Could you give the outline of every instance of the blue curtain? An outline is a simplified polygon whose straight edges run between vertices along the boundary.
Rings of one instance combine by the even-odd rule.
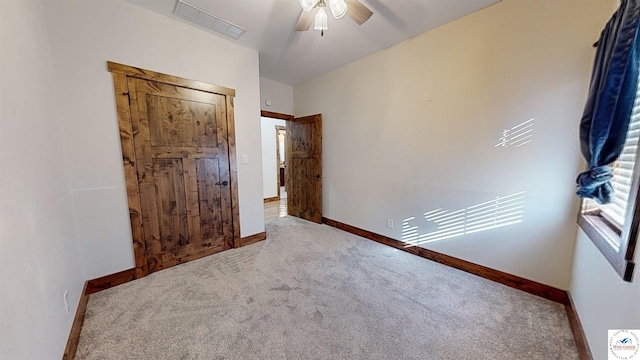
[[[580,126],[581,151],[588,163],[589,169],[579,175],[577,179],[578,188],[577,194],[581,197],[594,199],[600,203],[605,204],[613,201],[613,188],[611,184],[612,171],[609,165],[618,158],[623,149],[635,98],[638,78],[638,54],[640,42],[639,32],[640,0],[622,0],[620,6],[602,32],[598,41],[589,94]]]

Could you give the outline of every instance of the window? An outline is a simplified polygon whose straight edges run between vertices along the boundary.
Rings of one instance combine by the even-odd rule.
[[[578,223],[625,281],[631,281],[634,266],[633,257],[638,235],[638,225],[640,221],[638,191],[638,184],[640,171],[634,171],[639,168],[638,164],[638,143],[640,136],[640,86],[637,91],[628,132],[623,151],[618,160],[611,165],[613,169],[613,178],[611,182],[615,190],[615,198],[612,203],[604,205],[600,204],[590,199],[583,199]]]

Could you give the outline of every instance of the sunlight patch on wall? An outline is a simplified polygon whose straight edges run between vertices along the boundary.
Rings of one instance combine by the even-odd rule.
[[[498,143],[493,146],[496,147],[519,147],[527,144],[532,141],[533,131],[534,127],[534,123],[535,117],[528,120],[509,129],[504,129]]]
[[[424,234],[420,234],[417,226],[411,224],[417,217],[410,217],[403,220],[402,225],[402,240],[412,246],[419,245],[497,228],[520,223],[523,219],[525,199],[525,191],[503,196],[499,196],[492,200],[454,211],[443,209],[437,209],[424,213],[424,219],[435,224],[438,229]]]

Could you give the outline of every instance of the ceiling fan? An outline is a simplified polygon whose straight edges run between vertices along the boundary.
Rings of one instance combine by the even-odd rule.
[[[325,10],[328,2],[330,11],[335,19],[341,18],[346,14],[360,26],[372,16],[373,12],[358,0],[300,0],[300,4],[303,10],[295,26],[295,31],[307,31],[310,27],[313,20],[314,22],[314,29],[321,31],[321,36],[323,36],[324,31],[328,30],[327,21],[327,15]]]

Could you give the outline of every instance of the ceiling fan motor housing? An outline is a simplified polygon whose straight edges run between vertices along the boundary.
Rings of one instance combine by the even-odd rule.
[[[300,0],[300,4],[304,11],[309,11],[311,10],[318,4],[319,0]]]
[[[334,18],[338,19],[342,17],[347,13],[348,7],[347,3],[343,0],[329,0],[329,7]],[[323,9],[327,7],[325,0],[300,0],[300,4],[304,11],[310,11],[317,6],[319,9]]]
[[[321,31],[321,36],[328,28],[326,10],[327,5],[326,0],[299,0],[301,6],[303,10],[295,26],[295,31],[308,31],[313,21],[315,30]],[[330,10],[335,20],[347,15],[355,22],[360,26],[372,16],[373,12],[364,5],[358,0],[328,0]],[[311,13],[313,9],[317,9],[315,14]]]

